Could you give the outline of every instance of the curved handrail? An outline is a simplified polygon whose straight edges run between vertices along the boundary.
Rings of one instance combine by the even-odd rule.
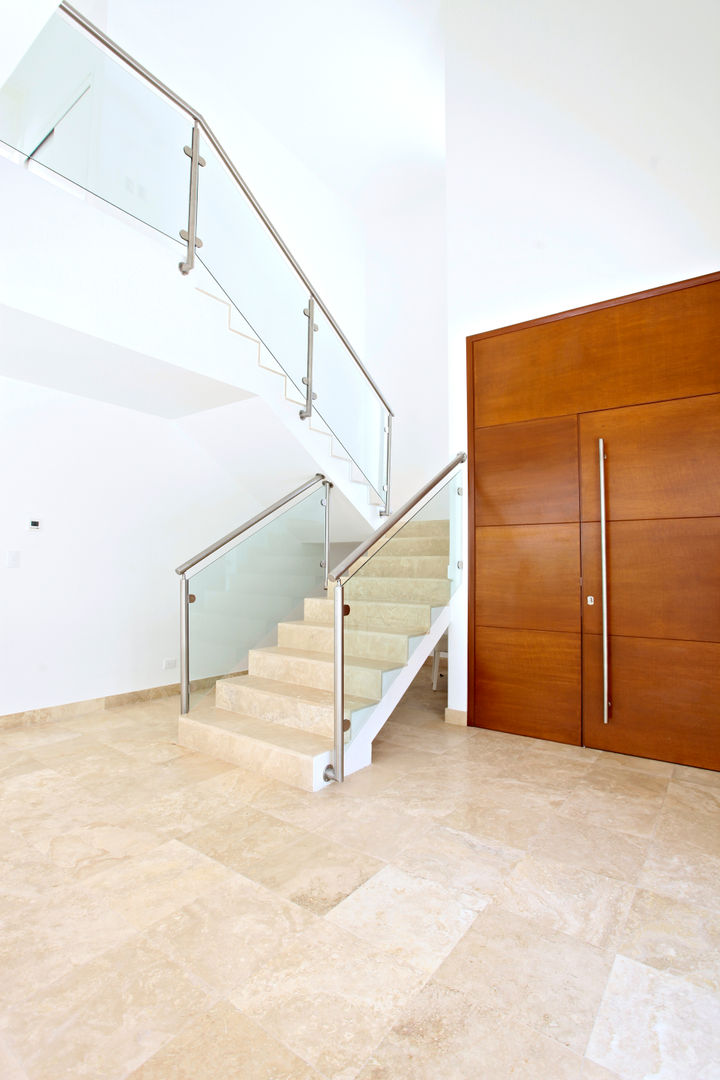
[[[384,535],[390,531],[405,517],[443,480],[459,465],[466,461],[468,455],[464,452],[459,452],[453,460],[446,466],[397,511],[384,522],[369,538],[365,540],[340,563],[334,569],[329,575],[330,581],[338,581],[347,575],[348,570],[365,555]]]
[[[239,537],[254,526],[270,516],[304,492],[323,483],[333,486],[331,482],[321,473],[317,473],[313,478],[286,495],[264,510],[219,540],[207,547],[202,551],[177,567],[175,572],[181,576],[185,575],[189,570]]]
[[[393,411],[355,351],[253,194],[214,133],[201,114],[181,98],[70,4],[63,0],[59,6],[62,11],[105,48],[179,108],[188,114],[202,129],[206,137],[292,266],[374,391],[390,415],[394,415]]]

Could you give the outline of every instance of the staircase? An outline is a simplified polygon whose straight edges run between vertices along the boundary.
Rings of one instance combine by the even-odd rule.
[[[201,704],[179,719],[179,743],[184,746],[310,791],[324,787],[323,773],[333,749],[333,604],[331,583],[328,596],[305,598],[303,620],[278,623],[277,645],[249,650],[248,674],[219,680],[215,689],[215,704]],[[372,741],[448,625],[451,582],[448,577],[450,542],[448,520],[409,522],[372,557],[372,573],[359,574],[345,584],[345,599],[350,609],[345,619],[345,661],[346,775],[371,763]]]

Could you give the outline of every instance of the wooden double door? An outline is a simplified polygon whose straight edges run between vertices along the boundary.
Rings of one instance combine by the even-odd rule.
[[[473,543],[471,547],[470,724],[715,769],[720,768],[720,356],[720,277],[715,276],[585,311],[473,338],[469,341]],[[603,590],[601,505],[605,504],[605,586]],[[688,306],[695,308],[701,322],[687,325]]]

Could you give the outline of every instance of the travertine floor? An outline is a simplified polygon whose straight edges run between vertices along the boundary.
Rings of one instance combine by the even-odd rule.
[[[169,699],[0,734],[2,902],[0,1073],[1,1080],[275,1080],[316,1078],[418,1080],[710,1080],[720,1077],[720,775],[442,724],[443,696],[431,694],[426,668],[378,742],[375,766],[342,785],[312,796],[180,749],[174,742],[178,701]]]

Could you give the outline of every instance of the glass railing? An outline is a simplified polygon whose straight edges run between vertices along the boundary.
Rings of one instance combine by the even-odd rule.
[[[336,711],[334,761],[325,778],[343,780],[345,755],[420,643],[426,637],[462,582],[463,482],[465,454],[461,454],[366,543],[332,572],[334,591],[335,707]]]
[[[0,91],[0,142],[178,242],[182,231],[187,249],[184,272],[197,256],[307,404],[302,417],[317,413],[388,510],[392,411],[347,340],[202,117],[66,4],[61,5]],[[200,161],[195,168],[191,152],[194,127],[198,132]],[[308,340],[308,310],[314,308],[312,350]]]
[[[249,650],[276,644],[277,623],[302,618],[304,598],[325,595],[327,545],[328,488],[320,477],[304,486],[310,490],[291,494],[277,506],[241,528],[233,538],[208,555],[202,554],[178,569],[181,579],[181,608],[183,623],[181,686],[183,712],[214,685],[218,678],[247,672]]]

